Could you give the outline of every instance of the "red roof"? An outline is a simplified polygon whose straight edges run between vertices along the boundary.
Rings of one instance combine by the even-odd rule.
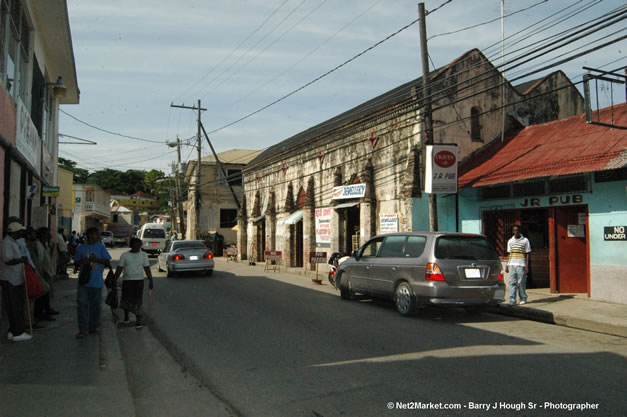
[[[459,187],[477,187],[526,180],[534,178],[565,175],[622,168],[627,165],[627,130],[585,122],[585,113],[564,119],[543,124],[530,126],[507,136],[504,143],[497,139],[484,147],[476,154],[470,157],[460,165],[459,180]],[[627,104],[623,104],[593,112],[592,120],[619,126],[627,126]]]

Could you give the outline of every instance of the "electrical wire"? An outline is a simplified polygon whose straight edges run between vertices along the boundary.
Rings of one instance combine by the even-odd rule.
[[[90,123],[84,121],[68,113],[60,108],[59,111],[78,122],[95,129],[109,134],[134,140],[153,143],[165,143],[165,141],[158,141],[142,138],[127,135],[115,132],[110,131],[106,129],[101,128]]]
[[[199,80],[185,90],[174,99],[177,100],[182,97],[203,81],[207,77],[210,75],[238,50],[243,45],[250,39],[272,18],[289,0],[284,0],[273,12],[264,19],[262,23],[257,26],[251,33],[234,48],[230,52],[226,57],[225,57],[216,65],[209,71],[202,76]],[[213,82],[213,78],[209,83]]]

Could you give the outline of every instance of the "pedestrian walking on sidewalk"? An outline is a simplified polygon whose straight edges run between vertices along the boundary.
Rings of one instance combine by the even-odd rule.
[[[16,342],[29,340],[33,337],[25,332],[25,302],[24,263],[28,262],[27,257],[23,255],[17,242],[23,233],[24,227],[20,222],[10,222],[7,228],[8,232],[4,239],[0,243],[0,254],[1,258],[0,267],[0,285],[2,286],[3,304],[5,306],[9,323],[9,329],[7,335],[8,339]]]
[[[143,326],[143,315],[142,308],[143,302],[144,272],[149,280],[149,288],[151,291],[154,287],[153,279],[147,254],[141,250],[142,244],[141,239],[135,237],[130,239],[130,244],[131,250],[122,254],[120,261],[116,269],[114,283],[118,279],[123,271],[122,293],[120,306],[124,311],[124,320],[120,323],[127,326],[130,322],[130,318],[129,313],[132,312],[136,317],[136,329],[140,330]]]
[[[64,234],[64,230],[61,226],[57,231],[55,239],[57,251],[57,273],[60,277],[60,279],[64,279],[68,278],[67,270],[68,262],[68,244]]]
[[[517,292],[519,296],[521,305],[526,303],[527,299],[526,288],[526,281],[528,272],[529,256],[531,250],[530,241],[520,233],[520,226],[516,225],[512,227],[513,237],[508,241],[507,250],[509,257],[506,267],[506,273],[510,273],[509,278],[509,284],[510,290],[509,299],[509,305],[515,305]]]
[[[54,297],[54,279],[56,272],[52,258],[54,249],[50,245],[51,235],[49,229],[45,227],[42,227],[37,230],[37,246],[39,270],[42,278],[49,284],[50,288],[49,292],[36,300],[35,305],[35,316],[38,320],[45,321],[52,321],[56,320],[52,316],[59,314],[59,312],[52,308],[50,302]]]
[[[77,310],[79,333],[75,336],[79,339],[83,338],[89,334],[97,335],[101,334],[100,325],[100,315],[102,296],[102,290],[104,286],[103,272],[105,266],[111,268],[110,261],[111,257],[107,250],[100,240],[100,233],[97,228],[91,227],[86,231],[87,241],[77,247],[75,256],[76,262],[80,267],[90,268],[89,281],[81,286],[80,280],[77,291]]]

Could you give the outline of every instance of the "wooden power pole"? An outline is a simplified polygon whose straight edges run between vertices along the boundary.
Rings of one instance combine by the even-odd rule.
[[[422,175],[424,176],[426,165],[430,161],[426,161],[426,145],[434,145],[432,113],[430,90],[428,79],[429,77],[429,68],[425,16],[426,16],[424,3],[418,3],[420,34],[420,39],[423,79],[423,98],[424,102],[422,107],[424,116],[423,115],[425,130],[425,134],[421,140],[423,141],[422,152],[423,158]],[[429,219],[430,231],[438,231],[437,205],[437,194],[429,193]]]
[[[194,194],[195,218],[194,224],[187,225],[190,229],[190,237],[194,240],[199,237],[200,211],[200,192],[201,184],[200,186],[201,166],[201,111],[206,111],[206,109],[201,107],[201,100],[199,99],[196,106],[174,105],[172,102],[171,107],[178,108],[197,110],[197,159],[196,174]]]

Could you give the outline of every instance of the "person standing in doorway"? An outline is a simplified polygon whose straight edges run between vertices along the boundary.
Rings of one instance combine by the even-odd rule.
[[[509,305],[516,305],[516,297],[517,291],[519,296],[521,305],[525,305],[527,300],[526,287],[526,280],[528,272],[529,256],[531,250],[530,241],[520,233],[520,226],[514,225],[512,229],[513,237],[508,241],[507,250],[509,257],[506,269],[506,273],[510,273],[509,278],[510,295]]]
[[[144,281],[144,272],[149,280],[149,288],[151,291],[154,287],[153,279],[147,254],[141,250],[142,242],[140,238],[131,238],[130,243],[131,250],[122,254],[120,261],[115,271],[115,283],[123,271],[122,295],[120,305],[124,312],[124,320],[120,323],[127,326],[130,322],[129,312],[132,312],[136,317],[136,329],[139,330],[143,328],[142,312]]]
[[[21,223],[15,222],[10,222],[7,227],[8,233],[0,244],[0,254],[1,258],[0,267],[0,285],[2,286],[3,302],[6,309],[9,325],[7,336],[9,340],[17,342],[30,340],[31,336],[25,333],[25,302],[24,263],[28,262],[27,257],[23,255],[17,242],[23,233],[24,227]]]
[[[102,290],[104,286],[103,272],[105,266],[111,268],[110,261],[111,257],[107,250],[100,240],[100,233],[97,228],[91,227],[86,231],[87,241],[77,247],[75,257],[77,265],[90,267],[90,272],[89,281],[83,285],[78,284],[77,297],[77,309],[79,333],[75,337],[79,339],[83,338],[89,334],[96,335],[101,335],[100,324],[100,315],[102,295]]]

